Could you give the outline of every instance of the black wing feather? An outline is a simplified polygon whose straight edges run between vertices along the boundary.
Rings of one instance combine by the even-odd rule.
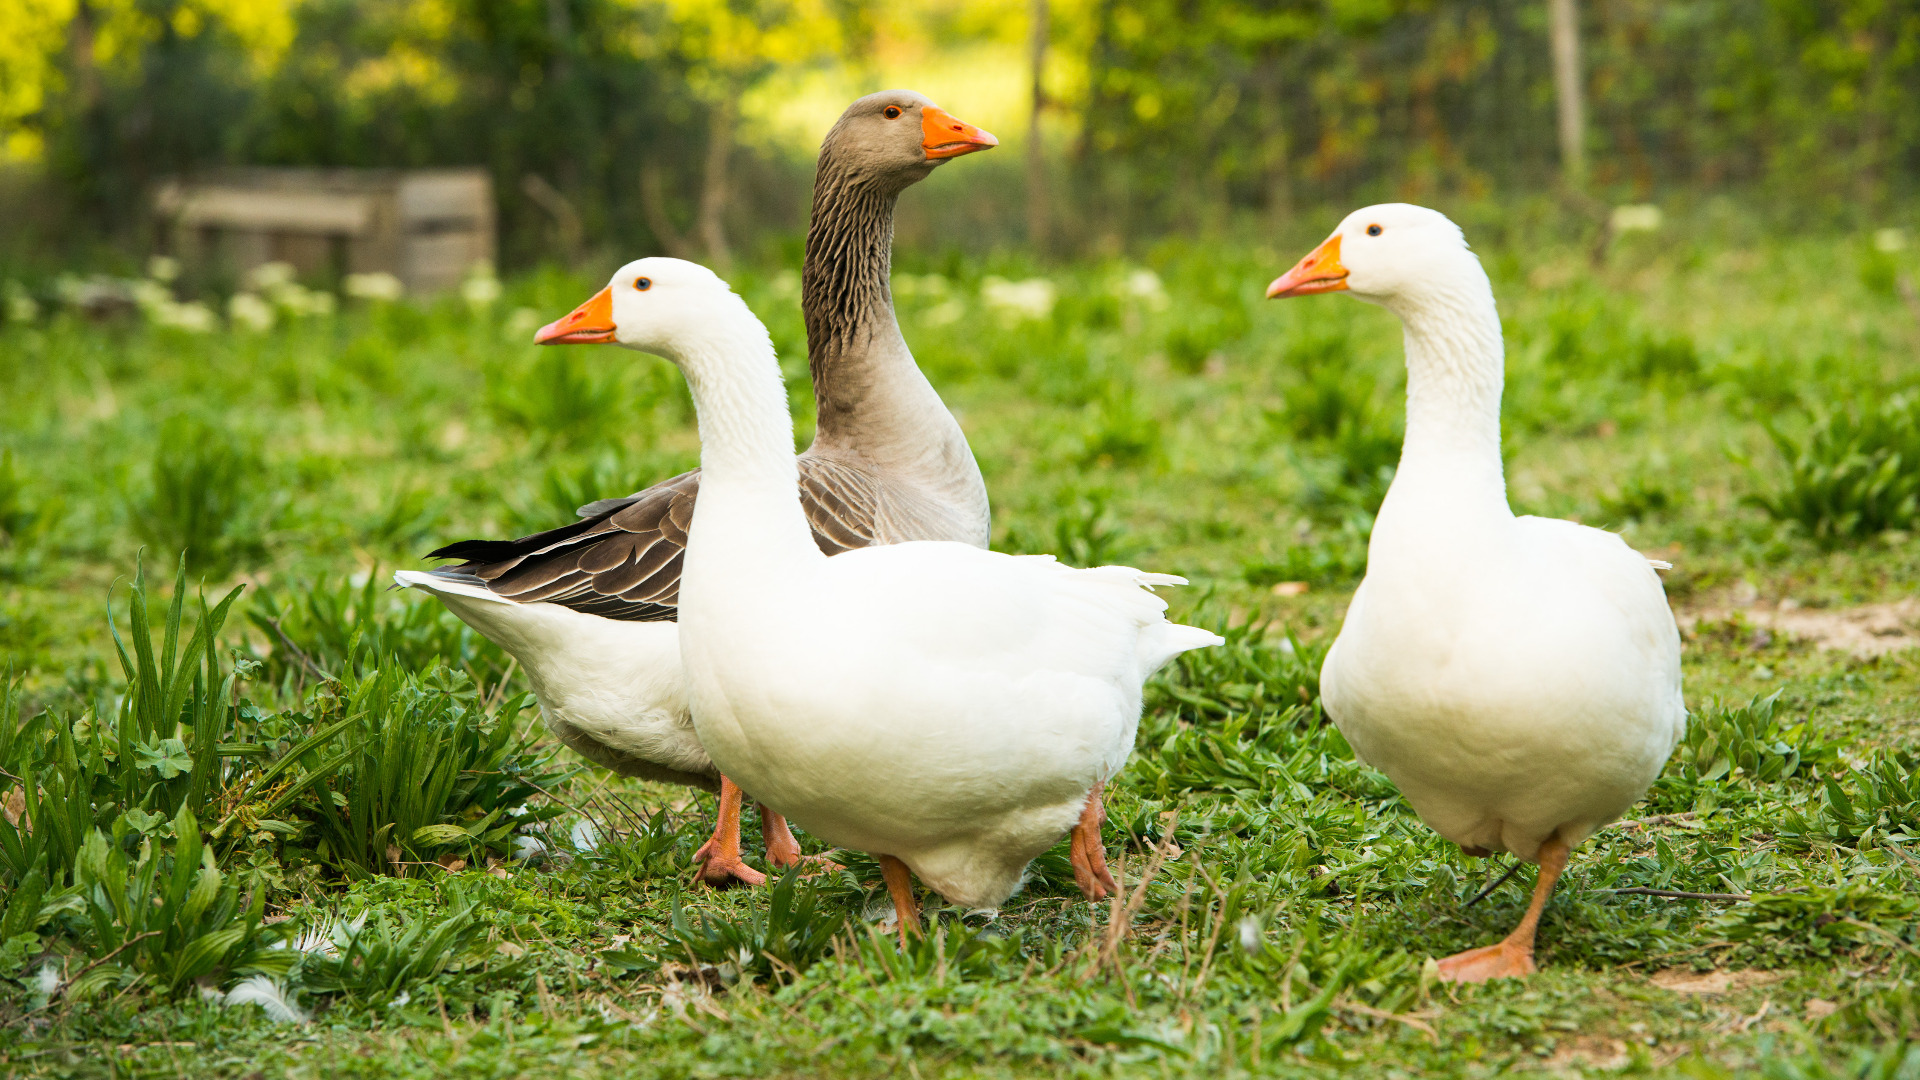
[[[461,574],[508,599],[525,603],[548,602],[618,621],[672,621],[677,615],[678,586],[700,478],[696,469],[624,498],[596,500],[580,508],[581,521],[509,541],[465,540],[438,548],[427,557],[462,560],[442,571]],[[874,544],[879,503],[877,483],[867,472],[839,462],[802,456],[800,462],[802,503],[820,549],[830,555]]]

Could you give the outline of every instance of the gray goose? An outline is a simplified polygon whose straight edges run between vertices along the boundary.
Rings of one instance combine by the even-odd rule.
[[[952,540],[986,548],[990,537],[989,504],[983,481],[961,429],[912,358],[894,315],[889,284],[894,206],[900,193],[949,159],[998,145],[994,136],[957,120],[917,93],[889,90],[854,101],[822,142],[802,278],[803,304],[818,417],[814,443],[798,457],[802,501],[816,544],[827,554],[912,540]],[[513,541],[465,541],[438,548],[429,557],[461,560],[457,565],[396,574],[397,583],[434,593],[459,617],[520,660],[556,737],[588,759],[625,775],[684,784],[720,793],[719,819],[712,837],[695,856],[708,884],[764,881],[740,856],[741,790],[717,771],[693,731],[675,624],[682,559],[701,477],[696,469],[629,496],[581,506],[577,522]],[[610,293],[607,289],[535,335],[540,344],[586,344],[612,341]],[[1098,836],[1102,814],[1097,790],[1072,838],[1076,880],[1093,899],[1113,888]],[[767,864],[782,868],[799,862],[800,850],[782,817],[760,806]]]

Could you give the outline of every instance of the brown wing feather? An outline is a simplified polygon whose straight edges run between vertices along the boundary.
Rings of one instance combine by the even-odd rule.
[[[441,571],[480,578],[494,593],[521,603],[549,602],[620,621],[671,621],[676,617],[679,580],[700,479],[696,469],[625,498],[600,500],[581,508],[582,521],[514,541],[466,541],[438,549],[432,556],[465,559]],[[873,544],[879,501],[878,485],[868,473],[840,463],[802,456],[799,460],[802,504],[820,549],[830,555]]]
[[[871,474],[831,460],[802,457],[800,474],[802,502],[817,544],[829,555],[874,545],[879,503],[877,484]]]

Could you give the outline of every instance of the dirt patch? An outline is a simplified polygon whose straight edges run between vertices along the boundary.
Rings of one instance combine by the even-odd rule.
[[[1784,973],[1753,970],[1695,972],[1690,969],[1667,969],[1651,974],[1650,979],[1651,984],[1676,993],[1702,995],[1716,995],[1739,991],[1780,981],[1786,977]]]
[[[1614,1070],[1624,1068],[1631,1060],[1627,1044],[1622,1039],[1583,1035],[1561,1043],[1545,1065],[1558,1068],[1581,1067]]]
[[[1721,621],[1738,614],[1753,626],[1809,642],[1822,650],[1840,650],[1865,659],[1920,646],[1920,598],[1908,598],[1897,601],[1834,609],[1802,608],[1790,599],[1773,604],[1763,602],[1729,610],[1704,610],[1679,614],[1681,628],[1691,631],[1699,623]]]

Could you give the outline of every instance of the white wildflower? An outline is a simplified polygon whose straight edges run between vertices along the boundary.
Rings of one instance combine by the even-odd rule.
[[[395,1009],[403,1007],[411,1002],[411,998],[410,991],[403,990],[391,1000],[388,1005],[389,1009]]]
[[[404,284],[393,274],[381,271],[368,273],[351,273],[344,278],[343,287],[347,295],[361,299],[385,302],[398,301],[404,294]]]
[[[295,316],[314,316],[331,314],[336,308],[335,297],[329,292],[309,289],[294,282],[288,282],[270,290],[269,295],[274,304],[281,309]]]
[[[228,315],[232,322],[250,329],[263,332],[271,328],[275,320],[274,308],[259,296],[251,293],[242,292],[233,294],[228,303]]]
[[[280,983],[265,975],[256,975],[242,981],[226,993],[223,1003],[228,1007],[250,1004],[259,1006],[274,1022],[305,1024],[311,1016],[298,1005],[298,990],[290,990]]]
[[[533,308],[525,307],[518,307],[513,310],[505,321],[503,328],[504,337],[509,341],[519,343],[529,338],[532,333],[542,325],[540,313]]]
[[[499,299],[502,293],[502,287],[497,279],[489,277],[476,277],[465,282],[462,287],[462,296],[472,307],[483,308],[490,305]]]
[[[159,325],[194,333],[210,333],[217,327],[217,318],[211,309],[199,302],[171,304],[154,314],[154,321]]]
[[[175,303],[171,289],[161,282],[153,280],[143,280],[132,283],[129,290],[133,301],[149,318],[159,318],[161,313]]]
[[[1168,306],[1169,298],[1159,277],[1152,269],[1136,269],[1128,275],[1123,284],[1123,296],[1134,300],[1153,310],[1162,310]]]
[[[982,281],[981,294],[983,302],[1006,322],[1046,318],[1050,315],[1056,301],[1056,290],[1051,282],[1043,278],[1036,278],[1015,282],[988,276]]]
[[[490,263],[483,261],[475,264],[461,288],[461,294],[468,304],[476,309],[484,308],[496,302],[502,294],[502,288]]]
[[[1633,204],[1614,207],[1610,217],[1610,225],[1613,233],[1618,234],[1639,231],[1656,232],[1663,224],[1663,213],[1657,205],[1649,204]]]
[[[61,988],[63,981],[59,968],[51,961],[47,961],[37,970],[33,978],[33,990],[36,995],[43,998],[49,998]]]
[[[249,282],[256,289],[266,292],[293,282],[297,273],[296,269],[292,264],[282,261],[271,261],[255,267],[248,275]]]
[[[892,288],[897,295],[904,297],[921,297],[938,298],[945,297],[949,292],[949,282],[945,277],[939,274],[916,275],[902,274],[893,275]]]
[[[929,327],[942,327],[961,321],[966,315],[966,307],[958,298],[954,298],[928,309],[921,317],[921,321]]]

